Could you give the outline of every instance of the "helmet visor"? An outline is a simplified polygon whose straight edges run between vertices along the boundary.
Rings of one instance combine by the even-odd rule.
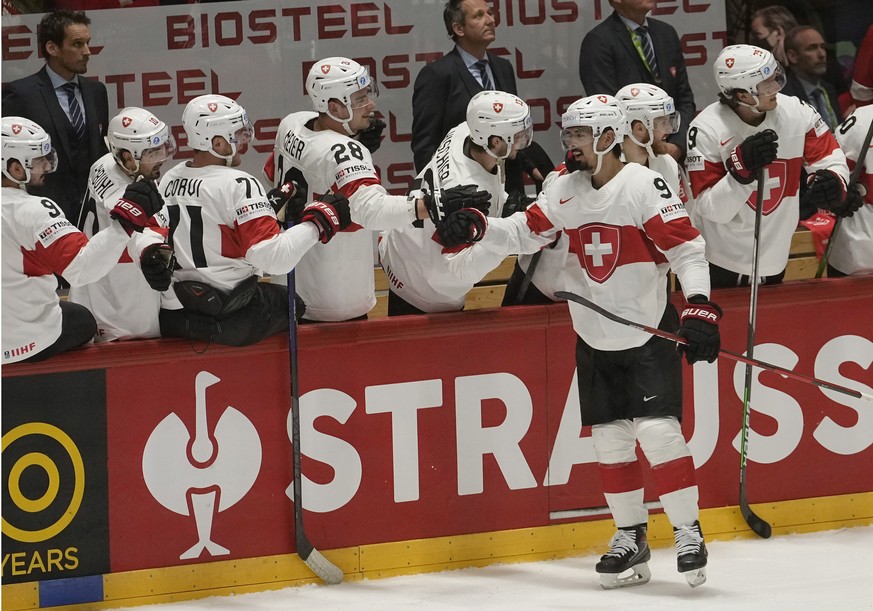
[[[30,172],[33,174],[40,174],[38,175],[48,174],[56,171],[58,163],[57,155],[54,149],[51,149],[46,155],[39,157],[33,158],[31,162],[32,167]]]
[[[561,139],[562,145],[565,151],[572,149],[579,149],[580,147],[592,144],[594,140],[593,131],[590,126],[579,126],[562,129],[561,134]]]
[[[784,86],[786,82],[786,79],[784,71],[781,65],[777,64],[773,74],[768,78],[760,82],[757,86],[757,95],[762,96],[773,95],[780,91]]]
[[[671,134],[676,133],[679,129],[681,119],[677,112],[669,115],[655,117],[653,121],[653,126],[654,130],[664,134]]]
[[[533,125],[529,125],[512,136],[513,150],[519,150],[528,147],[533,141]]]
[[[349,96],[349,105],[352,110],[363,108],[370,104],[375,102],[379,94],[378,86],[375,80],[369,77],[369,84],[365,87]]]
[[[166,140],[157,146],[143,151],[141,158],[141,163],[154,164],[164,162],[173,157],[177,150],[175,141],[172,136],[168,136]]]

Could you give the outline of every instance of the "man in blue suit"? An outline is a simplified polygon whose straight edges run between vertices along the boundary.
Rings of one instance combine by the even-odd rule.
[[[680,130],[668,138],[669,152],[678,162],[684,158],[688,125],[697,113],[678,34],[670,24],[646,17],[655,4],[655,0],[609,0],[615,11],[585,36],[580,47],[579,73],[586,95],[604,94],[613,95],[625,85],[641,82],[657,85],[673,98],[681,118]]]
[[[35,74],[9,83],[2,89],[2,116],[19,116],[31,119],[48,133],[58,156],[58,166],[55,172],[46,176],[45,184],[33,193],[49,198],[59,205],[69,220],[77,222],[91,164],[108,152],[104,139],[108,124],[108,99],[105,85],[95,80],[84,78],[90,57],[90,20],[84,12],[62,11],[47,13],[41,21],[38,31],[38,42],[46,60],[45,66]]]

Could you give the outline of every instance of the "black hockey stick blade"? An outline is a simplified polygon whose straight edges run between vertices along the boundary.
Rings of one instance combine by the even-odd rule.
[[[777,373],[782,376],[867,401],[873,402],[873,395],[813,377],[800,374],[780,366],[732,352],[727,350],[721,349],[718,354],[732,360]],[[566,291],[558,291],[554,294],[560,298],[580,304],[615,322],[683,345],[687,344],[685,338],[673,333],[631,321],[608,311],[587,299],[574,293]]]
[[[745,487],[741,485],[740,504],[740,510],[743,518],[752,531],[760,537],[766,539],[771,537],[772,533],[772,528],[770,524],[756,514],[750,507],[746,498]]]

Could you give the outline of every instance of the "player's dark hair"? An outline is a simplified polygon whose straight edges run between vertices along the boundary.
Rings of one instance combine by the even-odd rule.
[[[447,0],[444,7],[443,17],[448,37],[454,40],[458,39],[455,34],[453,28],[454,23],[463,24],[465,20],[465,14],[462,6],[463,0]]]
[[[84,11],[57,10],[45,14],[38,26],[37,32],[38,44],[45,57],[48,59],[49,55],[46,50],[46,46],[49,41],[53,42],[59,47],[63,46],[67,26],[75,24],[89,26],[91,21]]]

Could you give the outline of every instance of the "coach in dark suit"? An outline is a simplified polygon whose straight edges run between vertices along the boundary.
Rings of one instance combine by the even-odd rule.
[[[101,83],[84,77],[90,56],[90,20],[84,12],[58,11],[45,14],[38,31],[38,41],[46,59],[46,65],[36,74],[8,83],[2,90],[2,116],[21,116],[33,120],[49,134],[58,157],[57,171],[46,176],[45,184],[35,194],[51,199],[59,205],[69,220],[77,222],[90,168],[95,161],[108,152],[104,139],[108,124],[108,103],[106,87]]]
[[[842,119],[836,90],[833,84],[824,78],[827,70],[827,57],[826,44],[821,34],[812,26],[802,25],[789,30],[785,37],[784,46],[787,60],[786,83],[780,93],[796,97],[810,104],[816,109],[832,131],[841,123]]]
[[[425,66],[419,73],[414,84],[413,97],[412,148],[416,172],[420,172],[431,159],[448,131],[465,121],[467,105],[474,95],[486,89],[498,90],[518,95],[513,67],[508,60],[487,52],[487,48],[495,39],[495,21],[490,7],[485,0],[447,0],[444,10],[444,21],[448,35],[455,41],[455,48],[441,58]],[[538,146],[537,153],[525,158],[526,150],[514,161],[507,160],[507,191],[523,191],[523,171],[528,171],[537,182],[554,167]]]
[[[673,145],[670,152],[677,160],[684,158],[688,125],[697,112],[677,31],[667,23],[645,17],[655,4],[655,0],[609,0],[615,11],[585,36],[581,44],[579,66],[580,77],[587,96],[602,93],[613,95],[625,85],[640,82],[655,84],[671,96],[681,117],[680,131],[670,136],[667,141]]]

